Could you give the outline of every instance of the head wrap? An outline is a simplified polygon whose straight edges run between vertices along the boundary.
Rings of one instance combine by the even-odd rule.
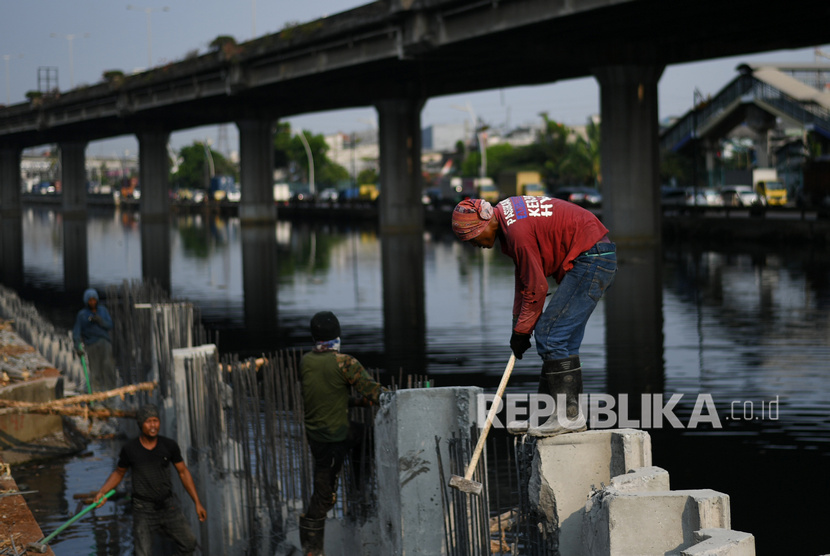
[[[143,425],[146,420],[152,417],[159,418],[159,411],[156,405],[150,404],[146,404],[137,410],[136,415],[136,420],[139,426]]]
[[[90,298],[94,298],[98,301],[100,299],[98,294],[96,290],[92,288],[88,288],[90,289],[85,290],[83,296],[83,300],[84,304],[87,304]]]
[[[452,228],[457,237],[463,241],[467,241],[476,237],[484,230],[492,218],[494,213],[494,209],[490,203],[482,199],[470,199],[468,198],[458,203],[453,212],[452,219]]]
[[[340,336],[341,330],[339,322],[336,316],[331,311],[322,311],[315,314],[312,318],[310,324],[311,333],[315,342],[322,342],[336,339]]]

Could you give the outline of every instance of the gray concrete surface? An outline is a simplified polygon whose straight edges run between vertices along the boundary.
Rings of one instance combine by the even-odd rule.
[[[401,390],[383,400],[375,421],[376,458],[378,483],[380,555],[399,554],[433,556],[444,554],[443,535],[442,485],[439,470],[435,437],[441,437],[443,471],[446,482],[451,478],[447,440],[454,434],[469,430],[476,420],[476,401],[481,389],[476,387],[447,387]]]
[[[547,536],[547,543],[550,548],[558,548],[562,554],[580,554],[582,543],[582,514],[592,487],[598,488],[611,482],[612,477],[624,474],[631,470],[651,465],[651,438],[646,432],[632,429],[599,430],[565,434],[539,440],[533,463],[533,469],[528,488],[529,499],[541,519],[540,525]]]

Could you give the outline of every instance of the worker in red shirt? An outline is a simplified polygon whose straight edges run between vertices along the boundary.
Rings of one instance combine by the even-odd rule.
[[[545,197],[516,196],[503,200],[494,207],[482,199],[465,199],[455,207],[452,218],[453,232],[462,240],[482,248],[492,248],[498,238],[503,252],[515,262],[515,290],[513,312],[513,328],[509,346],[518,360],[530,346],[530,334],[535,334],[536,346],[543,363],[538,393],[554,396],[557,408],[546,422],[538,426],[530,426],[528,433],[534,436],[553,436],[566,432],[585,430],[585,420],[577,400],[582,390],[582,380],[579,350],[588,320],[601,296],[613,282],[617,268],[615,244],[608,239],[608,231],[594,214],[568,201]],[[548,290],[547,277],[553,277],[558,285],[545,309],[544,304]]]

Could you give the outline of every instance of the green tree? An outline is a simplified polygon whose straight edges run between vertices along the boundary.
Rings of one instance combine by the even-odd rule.
[[[357,177],[357,185],[366,184],[378,184],[379,180],[379,176],[377,172],[374,168],[366,168],[359,173]]]
[[[177,172],[172,175],[171,182],[176,188],[205,189],[209,188],[210,170],[210,161],[207,156],[208,148],[202,143],[195,142],[191,145],[184,147],[178,152],[182,161]],[[239,178],[236,169],[222,154],[210,149],[211,157],[213,161],[214,175],[230,175]]]
[[[309,166],[308,159],[303,142],[298,134],[292,135],[290,124],[286,123],[279,123],[274,138],[274,156],[276,168],[287,168],[291,177],[292,181],[309,181]],[[322,185],[333,185],[340,181],[350,179],[350,174],[344,167],[330,160],[327,156],[328,146],[322,134],[314,135],[310,132],[304,131],[314,163],[315,173],[315,183]]]

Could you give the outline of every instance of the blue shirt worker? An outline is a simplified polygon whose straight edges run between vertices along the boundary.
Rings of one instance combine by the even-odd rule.
[[[105,493],[119,485],[128,470],[132,469],[132,489],[133,537],[136,556],[149,556],[153,553],[153,538],[156,533],[162,533],[174,542],[178,555],[192,555],[197,547],[197,541],[185,516],[177,496],[173,493],[170,469],[171,465],[175,468],[185,490],[193,500],[198,519],[203,522],[207,519],[207,514],[199,499],[192,476],[183,459],[179,445],[171,438],[159,435],[160,421],[158,407],[147,403],[137,411],[136,419],[141,431],[140,436],[129,441],[122,447],[117,466],[96,495],[95,501],[102,505],[106,502]]]
[[[85,291],[83,295],[84,308],[78,312],[73,330],[73,340],[78,354],[82,357],[86,357],[91,392],[101,392],[111,390],[117,387],[117,380],[110,336],[110,331],[113,327],[113,321],[105,306],[99,304],[99,296],[95,289],[90,288]]]

